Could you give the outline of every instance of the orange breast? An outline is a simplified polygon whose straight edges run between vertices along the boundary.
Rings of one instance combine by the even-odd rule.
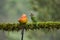
[[[22,23],[27,23],[27,18],[22,18],[18,21]]]

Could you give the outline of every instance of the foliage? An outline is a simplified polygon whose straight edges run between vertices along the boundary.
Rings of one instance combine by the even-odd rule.
[[[60,0],[31,0],[32,8],[33,10],[39,12],[38,14],[38,18],[41,22],[41,20],[44,21],[60,21],[60,10],[59,12],[60,8]]]

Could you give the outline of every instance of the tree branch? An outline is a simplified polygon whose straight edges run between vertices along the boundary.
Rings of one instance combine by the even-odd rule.
[[[50,29],[50,28],[55,29],[53,28],[59,29],[60,27],[60,22],[38,22],[36,23],[27,23],[24,28],[24,29],[28,30],[29,29],[33,30],[34,29],[38,29],[43,28],[41,29],[45,28]],[[0,30],[11,31],[17,30],[15,31],[17,31],[22,29],[22,25],[21,27],[19,23],[15,24],[12,24],[8,23],[6,24],[0,24]]]

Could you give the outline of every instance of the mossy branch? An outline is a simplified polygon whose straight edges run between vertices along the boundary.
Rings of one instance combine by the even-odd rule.
[[[24,28],[27,30],[29,29],[33,30],[34,29],[38,29],[42,28],[43,29],[44,28],[51,29],[49,28],[54,29],[54,28],[59,29],[60,27],[60,22],[38,22],[36,23],[30,23],[26,24]],[[9,23],[7,24],[0,24],[0,30],[11,31],[17,30],[17,31],[22,29],[22,25],[21,27],[19,23],[15,24],[11,24]]]

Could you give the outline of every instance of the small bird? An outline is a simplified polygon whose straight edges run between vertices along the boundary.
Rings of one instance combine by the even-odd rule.
[[[32,12],[31,15],[30,14],[32,22],[37,22],[36,18]]]
[[[22,15],[18,20],[18,21],[22,27],[22,33],[21,31],[22,35],[21,40],[23,40],[24,30],[25,25],[27,22],[28,21],[27,18],[26,14],[22,14]]]
[[[22,15],[18,20],[19,23],[22,24],[26,24],[28,20],[27,21],[27,17],[26,14],[22,14]]]

